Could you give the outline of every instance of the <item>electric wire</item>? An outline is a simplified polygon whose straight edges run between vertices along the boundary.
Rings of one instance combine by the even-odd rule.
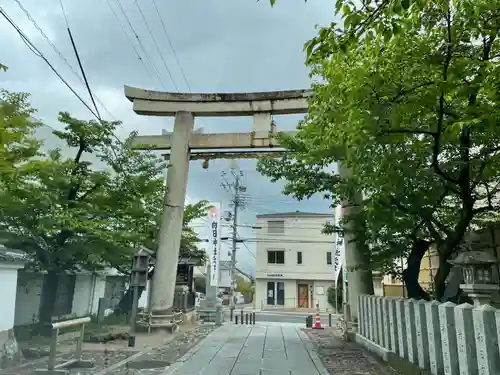
[[[19,27],[10,17],[0,5],[0,13],[11,25],[16,31],[23,41],[29,48],[32,52],[43,60],[49,67],[53,72],[68,88],[87,109],[96,117],[98,116],[94,111],[85,101],[75,90],[64,78],[43,54],[30,40]]]
[[[177,54],[169,34],[167,30],[166,26],[157,6],[156,0],[153,0],[153,5],[160,20],[163,30],[171,48],[174,56],[179,67],[185,83],[188,88],[189,92],[192,92],[191,87],[189,83],[183,68],[180,62]]]
[[[115,10],[112,6],[110,0],[105,0],[108,5],[116,20],[123,32],[130,45],[131,45],[139,61],[140,61],[146,72],[152,81],[154,81],[154,77],[152,75],[150,70],[147,66],[140,54],[132,39],[128,33],[127,32],[124,25],[123,24]]]
[[[135,0],[134,2],[148,31],[155,46],[162,62],[173,84],[176,91],[179,91],[176,83],[166,62],[156,40],[142,9],[138,2],[138,0]]]
[[[75,77],[84,85],[86,86],[85,80],[77,73],[75,69],[68,60],[46,34],[43,30],[34,19],[31,15],[29,11],[23,6],[19,0],[14,0],[26,16],[41,35],[51,47],[54,51],[70,70]],[[108,114],[112,118],[114,118],[113,114],[109,110],[99,98],[93,93],[93,97],[92,101],[94,102],[94,98],[100,105]],[[61,0],[60,1],[61,6],[65,20],[67,26],[69,26],[64,7]]]
[[[254,252],[251,251],[245,242],[241,242],[241,243],[251,255],[256,261],[256,254],[255,256]]]
[[[69,24],[68,18],[67,18],[63,3],[63,0],[59,0],[62,11],[65,21],[67,27],[67,31],[74,51],[78,64],[88,92],[91,100],[93,104],[97,115],[100,121],[102,121],[102,119],[94,97],[94,95],[91,89],[82,63],[73,37],[71,31]]]
[[[166,87],[159,73],[159,71],[147,52],[147,51],[138,34],[132,24],[129,17],[128,16],[119,0],[115,0],[115,2],[118,6],[120,10],[136,39],[146,58],[153,68],[154,71],[161,85],[166,92]]]

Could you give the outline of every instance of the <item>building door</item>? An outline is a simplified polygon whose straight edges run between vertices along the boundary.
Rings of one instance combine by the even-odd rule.
[[[309,295],[308,290],[309,292],[308,284],[298,284],[297,290],[298,292],[298,306],[296,307],[303,308],[308,308],[309,306]]]
[[[284,306],[285,304],[285,293],[284,282],[277,282],[277,289],[276,293],[277,297],[277,305]]]
[[[275,303],[275,283],[273,282],[267,282],[267,305],[274,305]]]

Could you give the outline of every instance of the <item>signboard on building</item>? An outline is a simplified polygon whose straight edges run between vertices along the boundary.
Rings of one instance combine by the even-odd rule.
[[[344,265],[345,261],[345,245],[343,235],[342,233],[336,233],[336,241],[335,245],[336,247],[334,259],[334,277],[335,287],[337,287],[337,283],[341,270]],[[341,205],[336,207],[335,214],[335,227],[340,229],[341,225],[341,220],[343,216],[343,209]],[[347,271],[346,273],[346,281],[347,279]]]
[[[210,245],[209,247],[210,251],[211,275],[210,285],[216,287],[218,286],[220,269],[219,271],[220,247],[220,241],[221,219],[221,202],[211,202],[209,205],[209,223],[211,232],[210,239]]]

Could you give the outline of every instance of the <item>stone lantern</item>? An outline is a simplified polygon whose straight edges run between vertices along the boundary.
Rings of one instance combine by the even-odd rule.
[[[499,262],[487,249],[477,250],[472,250],[472,243],[468,242],[463,247],[464,251],[460,252],[456,258],[449,262],[453,265],[461,267],[464,281],[459,287],[474,301],[475,306],[486,304],[490,304],[494,296],[500,289],[500,287],[493,277],[493,266]]]

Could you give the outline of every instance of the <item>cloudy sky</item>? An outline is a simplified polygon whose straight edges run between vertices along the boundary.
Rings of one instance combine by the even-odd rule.
[[[64,9],[90,84],[100,104],[100,112],[104,118],[123,120],[120,137],[136,129],[143,135],[161,134],[162,129],[172,130],[172,118],[140,117],[132,112],[132,104],[123,96],[123,86],[128,85],[157,90],[189,92],[241,92],[308,88],[309,84],[308,72],[304,64],[303,43],[315,34],[315,25],[327,25],[333,18],[333,0],[280,0],[272,10],[267,0],[181,0],[95,0],[63,0]],[[0,62],[10,67],[8,72],[0,74],[0,88],[31,93],[33,106],[39,110],[38,117],[51,127],[58,129],[57,112],[63,110],[84,119],[91,119],[92,115],[75,96],[57,77],[42,59],[31,52],[8,22],[0,16],[0,50],[9,52],[2,54]],[[80,78],[78,67],[66,29],[66,23],[60,0],[5,0],[1,7],[85,101],[90,102]],[[255,171],[255,161],[241,159],[238,164],[247,186],[245,210],[240,215],[242,225],[252,226],[257,214],[293,211],[329,212],[328,203],[319,197],[306,202],[297,202],[281,195],[281,184],[272,184]],[[227,210],[230,196],[220,185],[222,171],[229,171],[230,161],[212,161],[208,170],[201,169],[201,162],[191,162],[188,190],[188,202],[194,202],[203,199],[222,202]],[[195,127],[210,132],[251,131],[252,118],[197,118]],[[255,244],[250,242],[246,246],[239,245],[238,262],[242,269],[253,273]],[[279,130],[294,128],[301,116],[280,116],[275,119]],[[241,238],[255,238],[256,230],[243,226],[238,231]],[[209,235],[202,221],[196,225],[203,237]]]

